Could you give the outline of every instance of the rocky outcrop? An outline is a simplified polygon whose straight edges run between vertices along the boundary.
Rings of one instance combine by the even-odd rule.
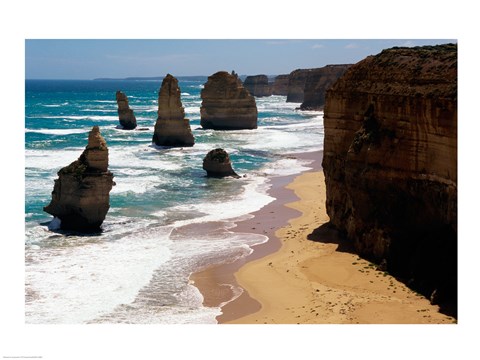
[[[446,312],[456,314],[457,278],[457,45],[447,45],[388,49],[375,56],[370,56],[351,67],[327,92],[324,117],[325,131],[323,169],[325,173],[327,193],[327,211],[333,225],[346,234],[360,254],[375,261],[383,263],[388,271],[403,279],[412,287],[439,303]]]
[[[289,74],[288,89],[287,97],[286,102],[297,102],[301,103],[304,99],[304,90],[306,81],[308,76],[312,69],[298,69],[293,71]]]
[[[191,130],[189,119],[184,118],[185,114],[180,97],[181,94],[177,79],[168,73],[164,79],[163,79],[158,98],[158,115],[155,126],[152,141],[159,146],[164,146],[181,147],[194,145],[194,137]]]
[[[135,116],[132,109],[129,108],[128,98],[125,94],[120,91],[116,91],[116,99],[118,107],[118,112],[120,125],[126,130],[130,130],[135,129],[137,125]]]
[[[257,109],[255,99],[243,86],[237,74],[220,71],[209,77],[207,82],[201,92],[202,103],[200,111],[201,115],[201,126],[206,129],[226,130],[253,129],[257,129]]]
[[[239,177],[235,172],[232,167],[228,153],[224,150],[220,148],[216,148],[218,149],[211,150],[205,157],[203,161],[203,169],[207,172],[207,176],[220,178],[229,176],[238,178]]]
[[[272,95],[280,95],[285,96],[288,94],[288,90],[289,76],[288,74],[284,75],[280,75],[276,76],[274,81],[271,85],[271,89]]]
[[[98,231],[109,209],[109,193],[114,184],[113,175],[108,169],[108,150],[107,145],[99,130],[98,126],[94,126],[89,134],[87,147],[76,161],[58,171],[59,178],[55,180],[51,203],[43,210],[61,220],[61,228],[66,230],[87,231]]]
[[[323,110],[325,99],[326,90],[332,86],[345,72],[351,65],[328,65],[321,68],[311,70],[308,74],[305,82],[303,102],[300,107],[301,110]]]
[[[265,75],[257,75],[253,76],[247,76],[242,85],[250,92],[250,94],[256,97],[264,97],[272,95],[272,90],[269,84],[268,77]]]

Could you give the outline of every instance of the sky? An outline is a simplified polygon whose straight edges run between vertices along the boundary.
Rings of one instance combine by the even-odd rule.
[[[393,40],[381,39],[368,40],[364,39],[338,39],[334,40],[322,39],[242,39],[224,40],[146,39],[25,39],[25,79],[92,79],[101,77],[122,78],[136,76],[140,77],[163,76],[169,73],[176,76],[210,75],[221,70],[229,71],[234,70],[241,75],[265,74],[270,75],[287,74],[298,68],[314,68],[332,64],[356,63],[369,55],[375,55],[384,49],[396,46],[417,46],[456,42],[456,39],[397,39]]]

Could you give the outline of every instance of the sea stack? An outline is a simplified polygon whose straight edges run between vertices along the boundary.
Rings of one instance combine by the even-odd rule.
[[[328,65],[322,68],[314,69],[308,73],[304,88],[304,97],[303,102],[300,107],[300,110],[323,110],[325,102],[325,96],[326,92],[345,72],[351,65],[344,64],[340,65]]]
[[[158,115],[155,126],[152,142],[159,146],[184,147],[194,146],[194,137],[191,130],[189,119],[185,119],[185,114],[180,97],[181,94],[177,79],[168,73],[162,82],[158,97]]]
[[[323,166],[325,175],[327,193],[326,208],[332,224],[347,236],[360,254],[383,265],[386,270],[404,280],[413,288],[425,295],[447,312],[456,315],[457,287],[457,44],[435,46],[391,48],[369,57],[350,67],[346,72],[327,92],[324,118],[325,132]]]
[[[218,149],[211,150],[205,157],[203,161],[203,168],[207,173],[207,177],[212,177],[221,178],[229,176],[239,178],[240,176],[236,174],[232,167],[228,153],[224,150],[220,148],[216,148]]]
[[[253,76],[247,76],[242,85],[250,92],[250,94],[256,97],[266,97],[272,95],[271,88],[268,81],[268,77],[265,75],[257,75]]]
[[[202,104],[200,111],[201,113],[201,126],[205,129],[226,130],[257,129],[257,109],[255,99],[243,86],[241,81],[234,72],[230,73],[224,71],[220,71],[208,77],[208,80],[201,92]]]
[[[289,75],[284,73],[284,75],[280,75],[276,76],[272,85],[271,84],[271,89],[272,95],[280,95],[285,96],[289,93],[288,92]]]
[[[133,110],[129,108],[128,97],[122,92],[117,90],[116,95],[116,99],[118,107],[118,112],[120,125],[126,130],[131,130],[135,129],[137,125],[135,116]]]
[[[99,130],[98,126],[94,126],[89,134],[87,147],[76,161],[58,171],[59,178],[55,180],[51,203],[43,210],[61,220],[60,228],[66,230],[72,230],[85,232],[98,231],[109,209],[109,193],[115,183],[113,181],[113,175],[108,169],[108,150],[107,145]]]
[[[289,75],[288,86],[288,90],[286,102],[297,102],[301,103],[304,99],[304,90],[306,81],[309,74],[313,69],[299,69],[292,71]]]

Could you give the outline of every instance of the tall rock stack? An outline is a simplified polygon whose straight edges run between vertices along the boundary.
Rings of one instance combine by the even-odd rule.
[[[98,126],[94,126],[89,134],[87,147],[76,161],[58,171],[59,178],[55,180],[51,203],[43,210],[61,220],[61,228],[67,230],[86,231],[98,231],[105,218],[109,208],[109,193],[115,183],[113,181],[113,175],[108,169],[108,150],[107,145],[99,130]]]
[[[285,96],[289,93],[288,92],[289,75],[284,73],[284,75],[280,75],[276,76],[274,81],[272,85],[271,84],[272,95],[280,95]]]
[[[272,95],[271,88],[268,81],[268,77],[265,75],[257,75],[253,76],[247,76],[242,85],[250,92],[250,94],[256,97],[264,97]]]
[[[303,102],[300,107],[301,110],[323,110],[325,103],[325,96],[326,92],[345,72],[351,65],[328,65],[322,68],[314,69],[308,73],[304,88],[304,97]]]
[[[194,137],[191,130],[189,119],[185,119],[185,114],[180,97],[181,94],[177,79],[168,73],[163,80],[159,93],[158,102],[158,115],[154,130],[154,134],[152,140],[156,145],[163,146],[181,147],[194,145]]]
[[[118,107],[118,112],[120,125],[126,130],[130,130],[135,129],[137,125],[135,116],[132,109],[129,108],[128,98],[125,94],[120,91],[116,91],[116,99]]]
[[[201,126],[206,129],[225,130],[252,129],[257,129],[257,109],[255,99],[243,86],[241,81],[235,73],[230,74],[224,71],[220,71],[209,77],[207,82],[201,92],[202,104],[200,111],[201,113]]]
[[[352,66],[327,92],[324,120],[325,132],[323,165],[327,191],[327,211],[332,223],[352,240],[359,253],[384,265],[392,273],[402,278],[414,288],[429,297],[433,303],[439,303],[445,311],[455,314],[457,294],[457,44],[387,49]]]
[[[287,97],[286,102],[297,102],[301,103],[304,99],[304,90],[306,81],[308,76],[312,69],[298,69],[291,72],[289,76],[288,89]]]

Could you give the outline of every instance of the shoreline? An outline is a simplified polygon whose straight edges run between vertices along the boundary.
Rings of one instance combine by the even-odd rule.
[[[223,313],[215,318],[219,323],[224,323],[258,311],[261,307],[260,303],[251,297],[245,289],[236,297],[231,287],[239,287],[235,275],[238,270],[249,262],[262,258],[279,250],[282,244],[279,238],[275,235],[276,231],[286,224],[289,219],[299,216],[301,212],[284,206],[288,203],[299,199],[292,190],[285,187],[300,174],[275,177],[271,181],[271,187],[267,193],[276,199],[261,209],[250,214],[253,218],[238,222],[230,231],[237,233],[253,233],[267,236],[269,239],[264,243],[252,246],[252,253],[231,263],[214,265],[202,271],[191,274],[190,279],[199,290],[204,298],[203,304],[207,307],[221,307]],[[321,166],[323,150],[290,155],[303,160],[312,160],[312,163],[307,166],[311,168],[305,172],[318,170]]]
[[[264,234],[270,238],[266,243],[253,247],[253,254],[230,264],[211,267],[201,272],[192,274],[191,279],[204,297],[204,306],[220,306],[223,313],[216,318],[219,324],[449,324],[456,323],[455,319],[438,312],[439,306],[429,304],[429,300],[409,289],[406,285],[384,272],[377,270],[376,266],[356,254],[349,241],[339,236],[337,232],[328,225],[329,219],[325,209],[326,191],[321,162],[322,152],[298,154],[298,158],[318,160],[309,165],[312,169],[296,175],[274,179],[269,194],[277,199],[253,214],[254,218],[238,223],[232,231]],[[242,288],[243,292],[238,298],[231,300],[233,293],[231,288],[221,284],[230,284]]]

